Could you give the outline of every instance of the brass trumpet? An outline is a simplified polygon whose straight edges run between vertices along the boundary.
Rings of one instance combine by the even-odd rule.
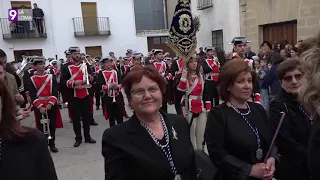
[[[89,76],[87,69],[87,65],[84,61],[83,64],[83,68],[82,66],[83,70],[82,68],[83,77],[83,81],[87,83],[86,84],[87,88],[90,88],[91,87],[90,83]]]
[[[43,113],[42,116],[42,120],[41,118],[40,122],[43,126],[43,132],[47,137],[48,140],[50,140],[54,138],[51,136],[50,127],[50,119],[48,118],[48,114],[46,110],[45,114],[46,116],[45,118]]]
[[[116,101],[115,94],[115,90],[113,90],[113,101],[111,102],[115,103]]]

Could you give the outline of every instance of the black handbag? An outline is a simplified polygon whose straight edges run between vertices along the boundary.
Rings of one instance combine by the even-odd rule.
[[[217,169],[211,161],[211,160],[208,154],[206,154],[204,150],[204,145],[202,149],[195,150],[195,162],[197,171],[197,175],[199,180],[214,180],[218,171]]]

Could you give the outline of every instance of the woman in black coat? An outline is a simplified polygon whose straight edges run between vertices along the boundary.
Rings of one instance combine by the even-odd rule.
[[[58,180],[52,158],[48,150],[47,140],[44,134],[36,130],[28,128],[21,127],[20,122],[16,120],[15,115],[13,102],[2,81],[0,84],[0,153],[0,180],[19,180],[23,179],[30,180]]]
[[[236,59],[228,61],[222,68],[220,74],[220,92],[221,98],[226,102],[214,108],[209,112],[205,133],[205,139],[210,158],[219,171],[221,180],[245,180],[272,179],[274,173],[277,160],[277,148],[273,146],[271,153],[267,158],[266,155],[271,145],[273,135],[271,127],[268,125],[266,112],[260,104],[247,102],[251,97],[253,90],[253,82],[255,82],[255,72],[251,71],[248,65],[245,61]],[[265,163],[263,159],[267,159]]]
[[[279,64],[277,71],[277,75],[280,81],[282,88],[279,94],[271,101],[269,113],[269,121],[275,132],[276,130],[283,111],[287,114],[282,124],[276,143],[280,156],[280,163],[275,174],[275,178],[278,180],[284,180],[301,179],[306,180],[310,179],[307,161],[307,153],[308,143],[312,122],[313,122],[311,116],[298,101],[298,91],[301,85],[301,79],[303,74],[302,72],[300,60],[289,59]]]
[[[102,141],[102,153],[105,159],[105,180],[126,180],[130,179],[145,180],[197,180],[194,155],[194,151],[191,143],[188,122],[182,116],[163,113],[160,110],[162,103],[162,95],[165,90],[165,81],[153,65],[138,66],[128,73],[125,78],[123,84],[130,105],[134,111],[134,115],[127,121],[111,128],[107,129],[104,133]]]
[[[312,115],[313,121],[312,129],[310,133],[308,148],[308,161],[311,178],[314,180],[320,180],[320,169],[319,171],[320,163],[320,107],[320,90],[319,86],[320,82],[319,76],[320,68],[320,31],[316,38],[316,42],[314,46],[310,49],[305,52],[300,56],[302,64],[302,69],[304,73],[304,77],[302,79],[302,84],[300,92],[299,90],[300,101],[304,106],[308,112]]]

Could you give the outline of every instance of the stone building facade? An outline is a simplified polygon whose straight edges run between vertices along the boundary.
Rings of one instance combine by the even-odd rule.
[[[247,36],[251,43],[252,50],[257,52],[262,41],[267,39],[277,44],[280,39],[284,41],[287,36],[292,36],[292,41],[301,40],[316,35],[320,28],[320,0],[240,0],[239,6],[240,12],[240,27],[241,35]],[[287,33],[288,27],[293,28]],[[297,43],[297,42],[288,41],[293,44]],[[265,29],[267,25],[269,29]],[[267,30],[271,32],[263,32]],[[268,38],[264,37],[268,35]]]

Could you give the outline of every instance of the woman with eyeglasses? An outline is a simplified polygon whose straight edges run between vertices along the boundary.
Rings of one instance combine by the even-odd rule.
[[[124,79],[123,86],[128,99],[129,105],[133,109],[134,115],[129,120],[117,126],[108,129],[104,132],[102,142],[102,153],[105,159],[105,180],[125,180],[129,179],[150,180],[193,180],[197,179],[194,157],[194,153],[189,134],[189,125],[185,118],[179,115],[167,114],[160,110],[162,103],[162,95],[165,91],[166,83],[164,79],[153,65],[139,66],[128,73]]]
[[[275,131],[279,123],[280,118],[282,114],[281,112],[285,112],[286,116],[283,122],[276,142],[280,156],[280,163],[275,174],[275,178],[278,180],[282,180],[301,179],[306,180],[310,179],[308,169],[307,156],[308,140],[313,120],[311,116],[304,108],[298,100],[298,91],[301,85],[301,79],[303,75],[300,61],[295,59],[288,59],[279,64],[277,71],[277,75],[280,81],[282,89],[276,97],[270,102],[269,119],[270,123],[274,130]]]

